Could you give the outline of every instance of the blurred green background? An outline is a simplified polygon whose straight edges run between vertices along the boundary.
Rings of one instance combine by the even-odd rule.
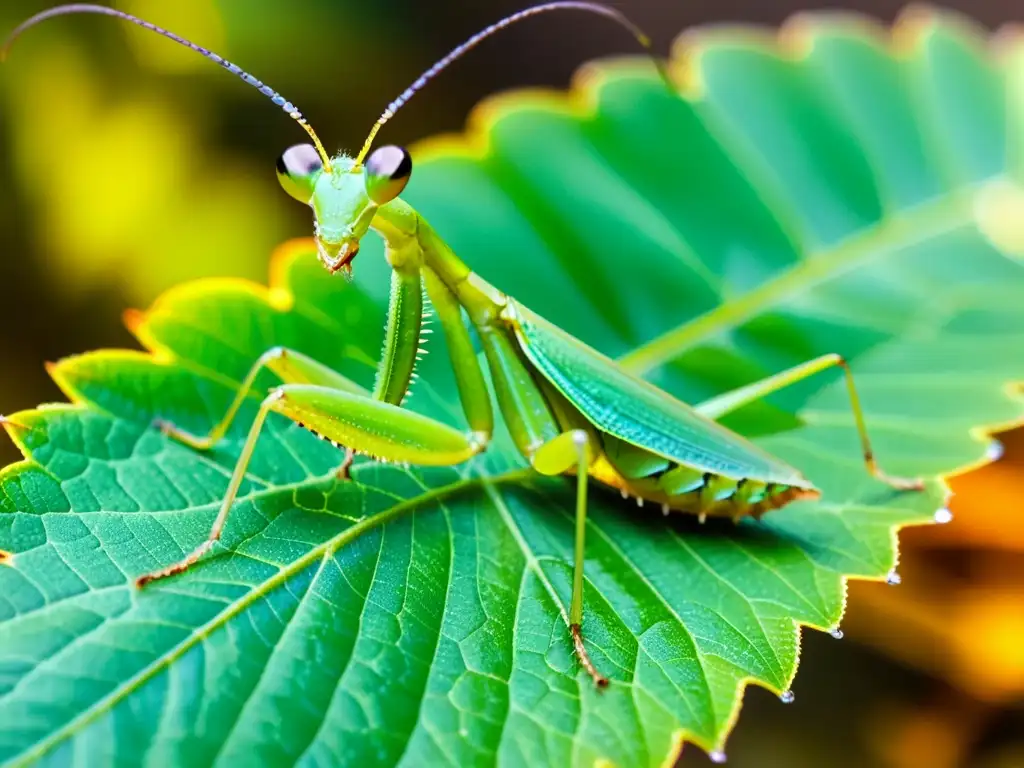
[[[179,281],[213,275],[236,275],[264,281],[269,254],[283,239],[311,234],[310,212],[285,196],[276,183],[273,166],[282,149],[305,138],[298,128],[257,93],[200,58],[136,27],[100,17],[80,16],[49,22],[22,39],[0,74],[0,414],[63,398],[45,374],[43,363],[88,348],[137,345],[121,324],[122,311],[146,306],[160,291]],[[958,481],[957,522],[938,531],[907,531],[901,590],[871,585],[854,587],[845,641],[805,632],[802,666],[795,685],[796,703],[785,707],[766,692],[753,689],[729,748],[731,766],[1024,766],[1024,535],[1006,534],[1005,518],[1020,506],[1015,494],[1024,464],[1024,439],[1009,436],[1007,457],[994,467]],[[114,4],[188,37],[238,63],[295,102],[317,128],[329,149],[357,149],[378,113],[427,66],[477,29],[525,4],[521,1],[305,0],[121,0]],[[566,13],[530,21],[490,41],[420,94],[381,134],[386,143],[404,143],[461,127],[472,104],[491,93],[519,86],[566,86],[573,70],[588,58],[636,50],[623,31],[598,18]],[[622,0],[616,4],[653,36],[661,52],[682,29],[698,24],[737,21],[777,25],[794,12],[821,6],[794,0]],[[1024,4],[1004,0],[959,0],[944,2],[992,28],[1024,16]],[[0,6],[0,33],[52,3],[6,0]],[[878,0],[849,0],[834,4],[891,21],[903,4]],[[0,458],[5,465],[19,456],[5,443]],[[682,763],[706,763],[692,748]]]

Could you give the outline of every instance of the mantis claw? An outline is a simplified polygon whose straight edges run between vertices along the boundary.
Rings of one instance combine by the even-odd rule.
[[[156,418],[152,423],[162,434],[170,438],[186,445],[196,450],[202,451],[209,450],[215,444],[216,440],[213,436],[199,437],[176,426],[173,422],[160,418]]]
[[[880,481],[885,483],[894,489],[900,491],[921,491],[925,489],[925,484],[923,478],[904,478],[891,476],[881,470],[871,454],[866,452],[866,462],[868,466],[870,474]]]
[[[342,463],[338,468],[335,473],[336,478],[343,481],[347,481],[351,480],[351,474],[350,469],[354,460],[355,452],[352,448],[346,448],[346,452],[345,457]]]
[[[580,624],[570,624],[570,630],[573,641],[574,648],[579,659],[582,665],[589,675],[598,689],[606,688],[609,684],[608,678],[600,674],[597,670],[584,646],[581,628]]]
[[[908,479],[902,478],[889,478],[890,485],[899,490],[916,491],[922,491],[926,488],[923,479],[919,478]]]
[[[185,558],[177,563],[173,564],[155,572],[149,573],[137,578],[135,582],[136,588],[141,589],[146,585],[154,581],[159,580],[184,572],[213,548],[214,540],[211,539],[204,542]]]

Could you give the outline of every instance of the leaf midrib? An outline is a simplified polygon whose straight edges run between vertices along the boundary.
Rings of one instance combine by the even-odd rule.
[[[633,373],[643,375],[675,358],[685,350],[727,328],[733,327],[784,298],[801,292],[813,285],[855,268],[886,251],[909,246],[958,229],[972,220],[972,204],[978,188],[962,188],[894,215],[883,215],[874,226],[855,232],[832,247],[808,255],[758,287],[744,294],[728,300],[702,315],[683,322],[619,358],[620,364]]]

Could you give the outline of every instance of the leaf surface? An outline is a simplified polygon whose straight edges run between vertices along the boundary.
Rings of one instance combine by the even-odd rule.
[[[733,414],[726,422],[803,471],[825,495],[737,526],[706,525],[627,506],[614,494],[594,492],[588,532],[585,632],[595,662],[614,682],[599,694],[574,660],[566,627],[572,557],[572,484],[531,476],[501,436],[490,453],[464,467],[428,471],[360,463],[350,484],[330,478],[339,453],[284,419],[270,419],[219,548],[188,574],[136,592],[132,579],[178,558],[205,537],[259,398],[253,397],[223,444],[204,455],[172,442],[149,425],[157,416],[201,432],[219,418],[251,363],[272,345],[293,347],[368,385],[381,344],[386,270],[379,245],[365,243],[353,285],[326,275],[301,241],[281,250],[269,289],[237,281],[206,281],[173,290],[131,324],[148,352],[100,351],[61,361],[52,373],[75,403],[11,415],[5,425],[27,456],[0,476],[0,761],[125,761],[156,764],[578,764],[662,765],[687,741],[721,751],[748,682],[786,692],[796,671],[800,625],[833,629],[841,618],[846,577],[884,579],[895,564],[895,529],[931,520],[945,493],[937,479],[921,494],[896,494],[865,476],[842,381],[825,374]],[[955,18],[916,13],[891,34],[849,17],[803,16],[776,39],[744,28],[704,32],[681,39],[672,62],[684,95],[669,94],[641,62],[627,60],[588,67],[570,95],[526,93],[496,99],[477,112],[470,136],[424,144],[407,197],[474,269],[543,316],[690,403],[828,352],[840,352],[853,363],[879,460],[893,474],[937,476],[984,458],[981,428],[1020,419],[1020,403],[1005,392],[1024,372],[1024,268],[1008,252],[1007,203],[1023,116],[1000,60],[981,35]],[[436,340],[412,407],[462,425],[441,344]]]

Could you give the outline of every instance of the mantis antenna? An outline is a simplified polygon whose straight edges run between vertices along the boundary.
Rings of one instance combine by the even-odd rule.
[[[298,109],[277,92],[253,76],[217,54],[176,34],[130,14],[111,8],[94,4],[76,3],[59,6],[43,11],[31,17],[14,29],[4,42],[0,52],[0,62],[5,61],[10,47],[20,35],[30,28],[43,21],[53,17],[78,13],[91,13],[115,17],[128,21],[148,30],[156,33],[192,50],[217,64],[257,89],[277,105],[303,128],[312,140],[327,172],[331,170],[330,158],[312,127]]]
[[[649,38],[644,32],[617,9],[599,3],[570,0],[559,0],[533,6],[514,13],[492,24],[470,37],[432,65],[409,87],[390,103],[373,126],[355,161],[356,166],[361,165],[369,151],[373,141],[379,131],[412,96],[443,70],[487,38],[505,28],[530,17],[556,10],[579,10],[601,15],[611,19],[630,32],[650,56],[664,82],[672,90],[672,84],[663,64],[656,56]]]

